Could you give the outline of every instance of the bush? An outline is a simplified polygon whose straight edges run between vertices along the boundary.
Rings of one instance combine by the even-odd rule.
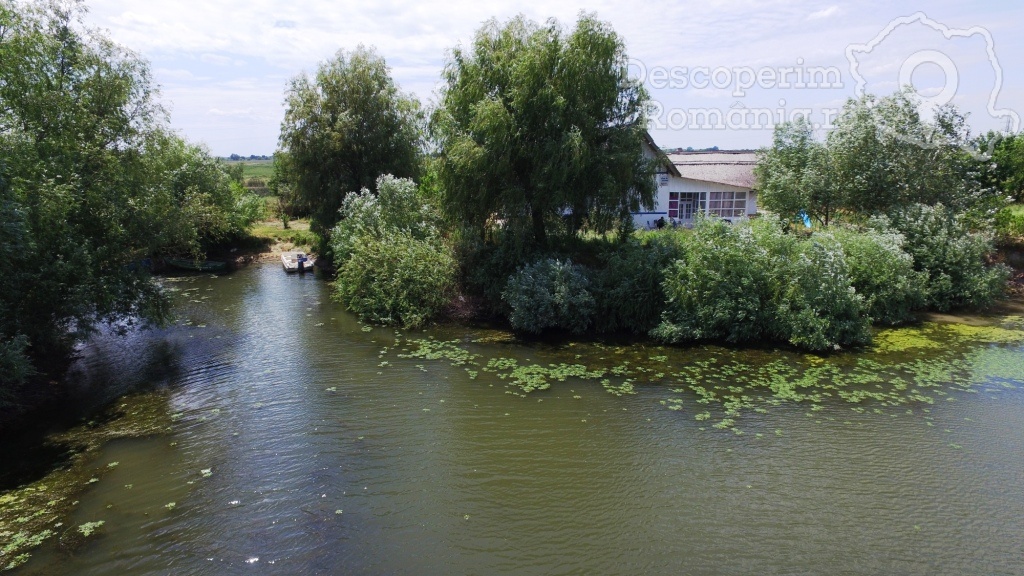
[[[230,215],[232,234],[237,237],[244,235],[256,223],[265,220],[267,216],[266,201],[257,194],[246,189],[236,184],[232,184],[232,191],[235,197],[234,209]]]
[[[363,319],[378,323],[417,329],[431,319],[449,303],[455,289],[458,268],[454,252],[444,240],[437,210],[425,195],[420,193],[413,181],[385,175],[377,180],[378,195],[373,195],[368,189],[347,196],[342,207],[342,219],[330,234],[332,251],[339,270],[334,296]]]
[[[928,306],[939,311],[948,311],[957,307],[987,305],[1003,294],[1010,272],[1003,265],[987,266],[987,259],[994,249],[990,238],[970,231],[967,225],[953,212],[941,205],[934,206],[916,205],[891,214],[889,219],[877,218],[872,221],[872,227],[883,230],[890,227],[903,234],[905,240],[904,249],[913,257],[915,269],[928,275],[926,301]]]
[[[581,334],[591,325],[595,309],[595,301],[590,291],[590,283],[584,268],[569,261],[547,258],[522,267],[510,277],[502,297],[511,309],[509,319],[514,330],[538,334],[549,328],[563,329],[575,334]]]
[[[603,267],[595,275],[594,294],[596,301],[595,329],[600,332],[630,331],[635,333],[646,334],[657,325],[665,302],[665,294],[662,286],[667,268],[681,253],[668,236],[678,234],[673,231],[665,231],[651,237],[645,242],[634,239],[619,244],[602,258]]]
[[[814,351],[825,351],[847,346],[863,345],[870,342],[870,319],[865,313],[864,301],[852,285],[842,247],[829,235],[822,234],[802,242],[800,253],[784,268],[789,278],[781,295],[781,303],[778,308],[779,322],[790,343],[798,347]]]
[[[350,255],[340,267],[335,288],[335,297],[364,320],[387,325],[397,325],[407,328],[418,328],[435,316],[449,303],[455,287],[457,264],[451,249],[438,240],[418,240],[405,230],[376,236],[367,234],[353,244]]]
[[[359,241],[366,236],[379,237],[389,232],[401,232],[415,239],[425,240],[439,237],[443,228],[441,216],[433,202],[420,191],[412,180],[383,175],[377,181],[377,194],[365,188],[359,192],[346,195],[340,212],[342,219],[331,232],[331,245],[334,261],[340,264],[350,257]]]
[[[534,253],[530,246],[517,242],[514,237],[499,237],[497,242],[486,242],[471,234],[465,234],[461,247],[464,276],[467,291],[482,296],[490,312],[496,315],[506,316],[511,312],[503,297],[508,278],[535,258]]]
[[[700,340],[722,340],[732,343],[752,341],[775,334],[774,305],[777,290],[774,276],[775,264],[773,260],[779,256],[768,251],[764,245],[773,245],[778,251],[786,242],[781,233],[763,220],[758,223],[743,223],[734,226],[718,219],[705,219],[698,222],[691,234],[683,236],[683,257],[671,264],[665,274],[663,289],[667,300],[660,325],[651,333],[655,338],[671,343]],[[762,238],[760,243],[755,235],[780,237],[772,241]]]
[[[651,333],[654,337],[670,343],[705,340],[717,340],[734,343],[781,340],[803,349],[822,351],[865,344],[870,340],[870,320],[866,314],[863,300],[853,287],[843,250],[831,236],[823,235],[810,239],[802,239],[784,232],[784,224],[776,217],[767,216],[761,219],[732,225],[717,219],[699,221],[691,235],[683,236],[682,257],[671,264],[666,273],[662,288],[667,298],[661,322]]]
[[[1020,245],[1024,244],[1024,204],[1016,204],[1005,207],[996,214],[995,221],[996,236],[998,243],[1006,245]]]
[[[893,231],[886,232],[874,230],[856,231],[848,229],[835,229],[834,234],[842,247],[853,286],[863,297],[868,314],[874,322],[887,325],[897,325],[914,320],[914,311],[923,308],[926,302],[927,274],[915,270],[913,257],[903,250],[904,240],[902,235]]]

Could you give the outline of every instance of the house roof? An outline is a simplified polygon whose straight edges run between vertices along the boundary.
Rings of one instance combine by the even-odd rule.
[[[645,140],[647,144],[657,157],[660,162],[668,171],[672,176],[681,177],[681,174],[669,157],[656,144],[649,132],[645,132]]]
[[[756,182],[753,169],[756,165],[756,152],[752,150],[734,150],[730,151],[721,150],[717,151],[684,152],[668,154],[667,156],[683,178],[716,183],[751,189],[755,188]]]

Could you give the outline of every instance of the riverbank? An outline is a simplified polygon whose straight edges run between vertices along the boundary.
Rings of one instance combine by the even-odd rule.
[[[1013,271],[1008,284],[1008,291],[1012,297],[1024,298],[1024,245],[1017,243],[998,246],[996,260],[1010,266]]]
[[[209,261],[228,262],[231,269],[237,269],[253,263],[277,260],[282,253],[295,250],[310,251],[315,242],[315,238],[309,230],[309,221],[305,219],[290,220],[287,229],[280,219],[269,219],[254,225],[249,232],[249,236],[225,245],[214,247],[205,255]]]

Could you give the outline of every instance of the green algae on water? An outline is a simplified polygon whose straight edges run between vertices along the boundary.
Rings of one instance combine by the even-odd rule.
[[[79,495],[91,486],[90,479],[102,480],[104,474],[116,468],[116,463],[96,464],[94,460],[101,447],[109,441],[117,439],[150,436],[167,432],[171,427],[166,393],[152,392],[124,397],[97,419],[49,437],[46,442],[73,452],[64,466],[54,469],[41,478],[22,486],[0,493],[0,556],[0,571],[10,570],[28,561],[33,550],[55,536],[63,548],[75,548],[104,523],[103,519],[85,524],[86,529],[65,527]]]
[[[706,345],[683,348],[648,347],[641,344],[626,346],[574,342],[553,346],[538,346],[537,355],[557,360],[549,363],[502,356],[500,350],[515,338],[505,332],[471,340],[414,340],[401,343],[399,357],[448,362],[451,366],[462,366],[470,377],[491,386],[503,382],[509,394],[521,396],[551,389],[555,384],[571,380],[590,382],[615,395],[634,394],[641,385],[661,387],[667,396],[660,404],[671,410],[680,411],[690,404],[701,407],[696,412],[697,421],[715,419],[714,428],[735,430],[736,418],[747,412],[763,414],[782,404],[809,404],[809,414],[823,410],[827,404],[851,404],[855,412],[894,415],[918,407],[955,399],[949,393],[972,393],[982,384],[988,394],[1016,388],[1024,381],[1024,363],[1020,362],[1020,347],[1024,342],[1024,318],[1005,317],[985,326],[933,322],[911,327],[877,330],[874,345],[863,351],[823,356],[780,350],[735,349]],[[556,362],[569,356],[573,363]]]

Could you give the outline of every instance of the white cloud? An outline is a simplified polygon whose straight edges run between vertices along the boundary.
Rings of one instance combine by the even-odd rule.
[[[200,61],[206,63],[221,66],[229,65],[234,61],[231,57],[217,54],[204,53],[200,57]]]
[[[800,58],[809,65],[841,66],[846,73],[845,46],[871,39],[892,17],[913,11],[911,0],[871,0],[843,7],[818,0],[724,0],[717,2],[662,2],[655,0],[582,0],[529,3],[520,0],[384,1],[346,0],[310,0],[301,3],[276,0],[222,0],[218,2],[139,2],[135,0],[90,0],[89,24],[108,29],[113,38],[151,60],[165,99],[173,103],[172,124],[191,138],[207,141],[216,154],[272,152],[283,111],[283,93],[289,77],[310,70],[341,48],[351,49],[360,43],[375,46],[388,62],[397,81],[427,103],[435,91],[448,49],[469,42],[482,22],[493,17],[503,20],[520,13],[539,22],[553,16],[569,26],[581,10],[596,12],[626,40],[630,55],[650,66],[792,66]],[[998,27],[1024,18],[1024,9],[1013,6],[965,7],[951,0],[940,0],[928,8],[953,25]],[[667,145],[757,146],[769,142],[770,134],[679,131],[655,135]],[[652,91],[652,95],[668,105],[683,105],[691,101],[728,110],[737,100],[724,91]],[[780,97],[795,105],[840,99],[853,93],[851,85],[846,92],[790,93],[751,93],[742,103],[749,107],[775,105]],[[996,34],[998,50],[1007,54],[1024,53],[1017,35],[1009,28]],[[1019,94],[1024,81],[1016,70],[1006,67],[1006,90]]]
[[[832,6],[812,13],[808,16],[808,20],[816,20],[830,18],[838,14],[839,14],[840,10],[838,6]]]
[[[244,109],[227,110],[223,110],[216,108],[211,108],[207,113],[213,116],[249,118],[254,118],[253,108],[249,107]]]
[[[182,69],[158,68],[154,71],[157,77],[165,83],[172,82],[177,83],[186,82],[184,83],[210,80],[209,77],[204,77],[198,76],[188,69]]]

